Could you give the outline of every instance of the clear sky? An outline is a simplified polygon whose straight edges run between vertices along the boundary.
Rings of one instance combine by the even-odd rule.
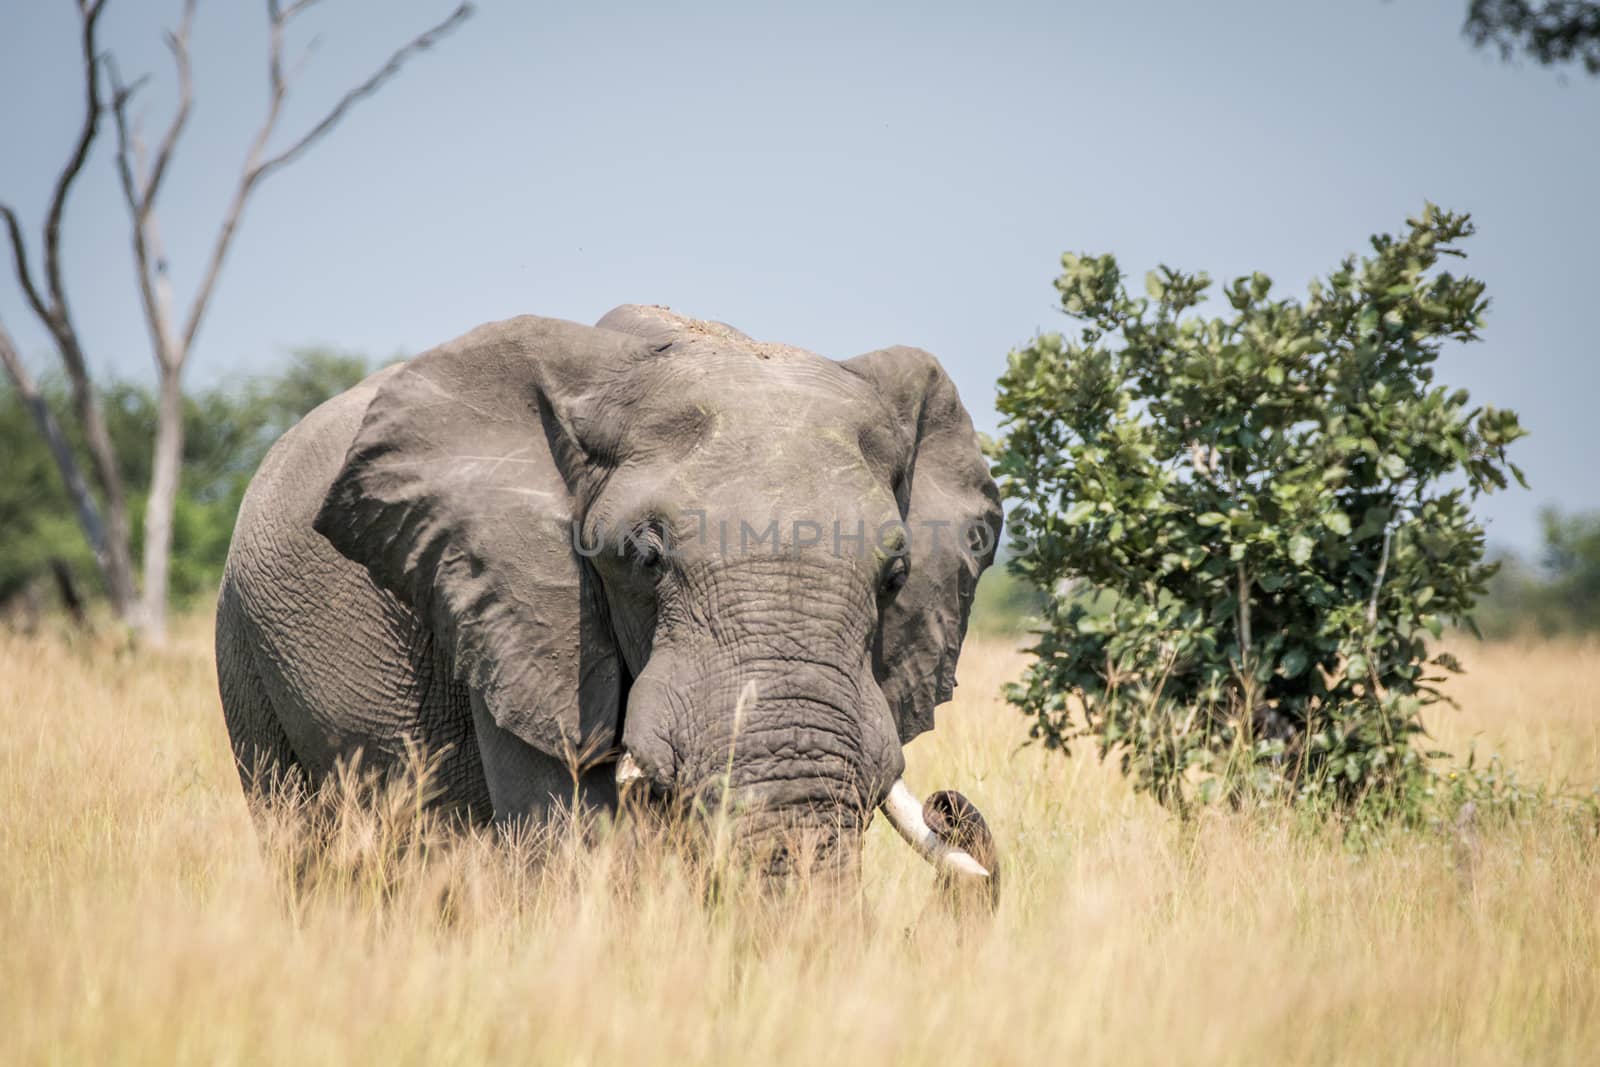
[[[1198,0],[1079,3],[593,3],[483,0],[473,21],[356,111],[328,141],[265,185],[253,204],[195,353],[191,384],[209,385],[273,367],[293,345],[328,343],[382,357],[419,351],[487,320],[528,312],[591,322],[619,302],[659,303],[840,358],[895,342],[925,346],[946,362],[981,430],[994,430],[993,385],[1008,350],[1038,331],[1064,327],[1051,286],[1062,250],[1113,251],[1136,279],[1160,261],[1225,277],[1262,268],[1294,295],[1377,230],[1394,230],[1427,199],[1476,216],[1469,263],[1493,297],[1485,343],[1448,351],[1439,378],[1520,413],[1533,435],[1516,448],[1534,489],[1497,495],[1482,504],[1495,543],[1533,548],[1540,504],[1600,508],[1595,262],[1600,255],[1600,81],[1474,51],[1459,34],[1466,0]],[[197,110],[164,199],[162,222],[177,291],[186,300],[265,100],[264,3],[202,0],[195,32]],[[77,127],[82,97],[69,0],[0,0],[0,196],[36,221]],[[72,203],[67,223],[68,282],[96,368],[148,379],[150,361],[106,136]],[[453,0],[326,0],[304,16],[293,45],[318,44],[292,95],[283,133],[296,133],[403,40],[449,11]],[[151,70],[148,125],[164,121],[173,83],[158,30],[176,22],[179,0],[111,0],[102,35],[129,73]],[[7,271],[0,272],[0,317],[39,366],[50,351]]]

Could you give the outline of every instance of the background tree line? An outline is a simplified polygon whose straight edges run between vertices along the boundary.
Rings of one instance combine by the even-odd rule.
[[[1477,622],[1486,637],[1505,637],[1527,632],[1545,635],[1600,632],[1600,513],[1572,513],[1550,506],[1542,512],[1542,547],[1531,557],[1509,552],[1499,555],[1500,570],[1489,583],[1488,591],[1478,608]]]
[[[173,522],[172,596],[180,607],[197,605],[214,594],[240,502],[251,475],[275,439],[317,405],[361,380],[378,365],[364,356],[325,346],[296,348],[283,372],[257,377],[241,387],[191,391],[185,398],[182,473]],[[15,616],[61,606],[58,572],[63,570],[82,598],[103,600],[103,581],[73,513],[73,503],[22,396],[7,382],[0,383],[0,547],[0,611]],[[1500,552],[1501,567],[1477,613],[1485,637],[1600,631],[1600,514],[1568,513],[1553,506],[1544,513],[1542,546],[1531,554]],[[152,475],[152,446],[158,399],[151,387],[115,381],[100,391],[107,425],[130,496],[134,532],[137,539]],[[1023,636],[1040,612],[1042,596],[1002,565],[988,571],[979,589],[972,621],[973,631],[988,636]],[[49,378],[40,389],[53,410],[62,411],[72,402],[64,382]],[[86,448],[80,433],[68,433],[69,444],[81,458]]]
[[[214,596],[237,512],[249,479],[272,443],[312,408],[363,379],[374,366],[363,356],[321,347],[296,349],[283,372],[251,380],[242,387],[190,391],[184,398],[181,476],[174,509],[170,574],[171,596],[180,607]],[[0,476],[0,600],[11,615],[29,615],[64,598],[101,599],[105,596],[104,580],[75,516],[74,503],[23,395],[11,383],[0,383],[0,454],[6,457]],[[153,446],[159,399],[154,388],[114,381],[101,388],[99,398],[122,481],[128,488],[135,559],[142,550],[143,517],[153,478]],[[58,378],[42,381],[39,392],[68,429],[67,444],[81,460],[88,454],[86,441],[65,413],[72,400],[68,386]]]

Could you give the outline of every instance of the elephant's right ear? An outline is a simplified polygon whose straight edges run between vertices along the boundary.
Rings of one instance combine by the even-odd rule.
[[[526,317],[488,325],[412,359],[380,387],[314,522],[316,531],[427,621],[459,680],[480,693],[498,725],[558,759],[604,750],[615,740],[621,696],[619,663],[600,588],[574,547],[574,499],[595,459],[581,439],[607,384],[653,352],[647,343],[612,332],[555,320]]]

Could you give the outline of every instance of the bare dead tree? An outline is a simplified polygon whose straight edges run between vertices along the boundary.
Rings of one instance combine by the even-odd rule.
[[[80,51],[86,90],[85,114],[71,154],[55,181],[42,229],[43,285],[32,268],[18,217],[8,205],[0,202],[0,209],[11,244],[16,275],[27,302],[53,340],[70,386],[74,413],[84,437],[100,498],[97,502],[66,439],[7,336],[0,341],[6,372],[23,398],[62,475],[82,529],[96,559],[114,610],[124,619],[131,619],[137,604],[129,543],[126,498],[114,450],[65,293],[60,246],[61,224],[69,194],[82,171],[99,130],[102,109],[96,30],[106,0],[77,0],[80,17]]]
[[[194,92],[189,41],[197,0],[184,0],[178,28],[165,35],[175,66],[179,100],[151,154],[136,123],[129,119],[129,106],[145,79],[124,85],[113,57],[98,54],[93,30],[107,0],[79,0],[85,78],[88,89],[88,115],[75,152],[59,182],[44,229],[49,302],[40,296],[28,269],[26,247],[13,212],[4,208],[18,273],[34,311],[51,331],[67,371],[110,515],[121,517],[120,534],[108,518],[101,541],[119,547],[128,582],[121,588],[112,580],[116,562],[101,565],[110,587],[126,589],[125,600],[112,593],[121,613],[157,642],[164,636],[173,515],[180,481],[183,443],[182,377],[248,203],[267,177],[294,161],[335,128],[360,101],[377,93],[415,55],[428,49],[471,17],[472,3],[462,2],[445,19],[401,46],[374,73],[341,96],[320,120],[280,150],[271,150],[290,85],[284,62],[285,34],[292,20],[319,0],[267,0],[269,96],[266,113],[252,141],[192,300],[181,317],[175,305],[159,229],[158,200],[189,118]],[[144,531],[143,596],[136,613],[129,557],[124,496],[109,443],[60,286],[59,227],[66,194],[83,165],[107,105],[101,100],[100,73],[103,66],[111,84],[110,109],[116,133],[116,172],[129,215],[136,280],[158,375],[157,429]],[[91,540],[95,500],[87,494],[78,516]],[[6,368],[26,399],[29,392],[7,358]],[[96,448],[91,420],[97,420],[104,449]],[[69,449],[58,464],[74,462]]]

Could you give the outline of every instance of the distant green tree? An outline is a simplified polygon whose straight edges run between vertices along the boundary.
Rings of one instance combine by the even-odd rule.
[[[1539,4],[1527,0],[1472,0],[1463,31],[1476,46],[1494,46],[1506,60],[1520,52],[1547,66],[1578,62],[1592,75],[1600,75],[1600,3],[1577,0],[1547,0]]]
[[[281,373],[254,379],[235,389],[215,389],[185,396],[180,490],[174,509],[170,582],[173,598],[180,603],[210,594],[220,576],[237,511],[250,477],[273,442],[312,408],[360,381],[370,370],[365,357],[326,348],[297,348]],[[0,473],[0,603],[48,575],[53,560],[60,560],[94,592],[101,592],[93,556],[77,525],[58,471],[16,389],[0,382],[0,448],[8,458]],[[101,405],[134,520],[133,552],[139,553],[142,514],[152,476],[152,447],[158,400],[150,388],[116,382],[100,392]],[[70,401],[66,388],[53,381],[43,388],[49,403],[64,410]]]
[[[979,636],[1003,638],[1017,638],[1028,634],[1038,623],[1043,611],[1045,596],[1005,565],[1003,550],[995,565],[985,571],[978,585],[969,621],[969,632]]]
[[[1434,383],[1443,343],[1476,339],[1487,303],[1482,282],[1435,269],[1473,231],[1468,218],[1430,207],[1400,237],[1374,236],[1371,257],[1348,259],[1304,300],[1273,299],[1266,275],[1242,276],[1223,289],[1229,312],[1212,318],[1197,313],[1211,280],[1164,267],[1145,276],[1146,298],[1131,297],[1115,258],[1066,255],[1056,284],[1064,311],[1082,324],[1073,338],[1047,333],[1011,356],[998,393],[1005,437],[994,449],[1017,572],[1048,596],[1033,663],[1008,698],[1033,719],[1032,735],[1054,749],[1089,735],[1160,799],[1177,804],[1253,789],[1347,802],[1415,779],[1422,761],[1411,745],[1422,706],[1441,698],[1429,668],[1457,669],[1448,654],[1431,655],[1426,640],[1448,621],[1465,619],[1492,572],[1469,502],[1520,477],[1505,448],[1523,433],[1513,412],[1470,406],[1467,393]],[[1095,602],[1070,589],[1078,578],[1101,595]]]
[[[1474,621],[1479,633],[1487,640],[1503,640],[1531,634],[1551,636],[1560,628],[1546,611],[1547,599],[1545,585],[1537,567],[1529,564],[1521,554],[1503,550],[1494,558],[1497,568],[1486,584],[1486,591],[1475,608]]]
[[[1600,513],[1564,514],[1555,509],[1547,509],[1542,516],[1545,546],[1543,563],[1549,579],[1549,591],[1557,609],[1564,616],[1567,629],[1589,631],[1600,629]]]
[[[57,559],[73,574],[97,574],[95,561],[62,486],[60,473],[20,393],[8,383],[0,382],[0,479],[0,605],[19,594],[30,582],[43,580]],[[52,398],[58,406],[65,401],[61,390],[54,390]]]
[[[1500,568],[1488,585],[1488,592],[1475,615],[1484,634],[1494,639],[1534,635],[1547,637],[1600,631],[1600,512],[1566,513],[1554,507],[1542,511],[1543,545],[1539,559],[1532,561],[1511,551],[1500,556]]]

